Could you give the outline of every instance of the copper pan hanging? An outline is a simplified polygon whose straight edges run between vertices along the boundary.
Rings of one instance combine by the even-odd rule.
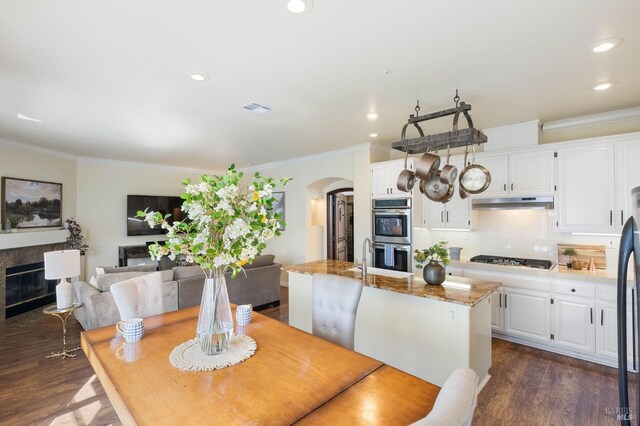
[[[405,147],[406,153],[405,158],[404,169],[399,175],[397,181],[397,188],[401,191],[406,192],[410,192],[413,188],[415,184],[416,179],[416,175],[413,171],[408,168],[408,157],[409,153],[407,148],[406,135],[406,130],[409,123],[408,123],[403,126],[401,136],[401,140],[405,141]],[[422,130],[416,122],[414,125],[418,130],[421,136],[425,136]]]
[[[468,193],[464,190],[462,185],[459,184],[459,195],[461,199],[465,199],[468,197]],[[468,145],[465,149],[465,151],[463,163],[463,170],[465,169],[467,165],[468,151]]]
[[[459,177],[459,181],[460,187],[470,194],[477,194],[481,193],[487,189],[491,182],[491,175],[488,169],[481,165],[476,163],[475,149],[475,145],[472,145],[472,161],[470,165],[466,165]]]

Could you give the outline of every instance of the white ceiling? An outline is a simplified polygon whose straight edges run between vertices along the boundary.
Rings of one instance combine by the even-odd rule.
[[[285,0],[154,0],[124,1],[0,0],[0,136],[77,155],[221,170],[232,161],[240,165],[265,163],[368,142],[370,132],[380,133],[377,141],[387,144],[399,139],[400,130],[418,98],[424,113],[451,107],[455,89],[459,87],[462,100],[472,104],[475,127],[486,128],[538,118],[546,121],[640,105],[640,2],[629,0],[448,1],[416,0],[315,0],[312,12],[297,16],[286,11]],[[589,53],[587,46],[608,36],[624,38],[623,45],[604,54]],[[273,108],[273,112],[255,116],[237,108],[250,100]],[[423,126],[428,133],[451,128],[450,117]],[[604,93],[590,89],[601,80],[614,80],[618,84]],[[198,72],[210,76],[204,84],[189,80],[188,74]],[[373,123],[365,118],[370,109],[379,112],[380,118]],[[18,113],[43,120],[39,123],[17,120]]]

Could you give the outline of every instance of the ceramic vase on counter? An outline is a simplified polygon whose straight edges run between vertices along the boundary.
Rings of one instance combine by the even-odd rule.
[[[432,259],[429,263],[424,266],[423,271],[423,277],[427,284],[434,285],[440,285],[445,281],[446,277],[446,271],[444,266],[440,263]]]

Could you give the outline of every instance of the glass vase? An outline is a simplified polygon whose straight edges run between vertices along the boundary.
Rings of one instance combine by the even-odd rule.
[[[233,322],[227,290],[225,276],[216,272],[213,278],[209,278],[205,279],[197,327],[197,337],[202,351],[208,355],[215,355],[223,353],[228,349],[233,333]]]

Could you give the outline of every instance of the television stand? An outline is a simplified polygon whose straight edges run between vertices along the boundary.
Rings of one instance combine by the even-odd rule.
[[[148,245],[153,244],[153,242],[149,242],[141,245],[118,246],[118,266],[123,267],[128,266],[128,259],[150,258],[151,257],[148,250]]]

